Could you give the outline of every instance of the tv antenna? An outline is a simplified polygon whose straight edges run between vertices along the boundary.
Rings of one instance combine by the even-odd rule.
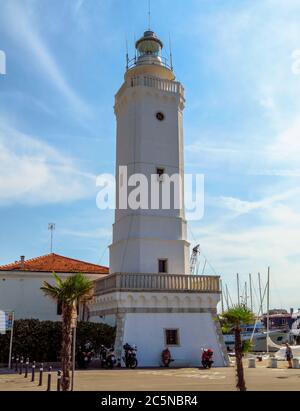
[[[151,29],[151,0],[148,0],[148,20],[149,32]]]
[[[52,255],[53,251],[53,233],[55,229],[55,223],[49,223],[48,226],[48,230],[50,230],[50,252]]]

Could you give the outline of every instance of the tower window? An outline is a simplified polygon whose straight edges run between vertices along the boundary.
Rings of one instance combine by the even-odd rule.
[[[165,119],[165,115],[161,112],[158,112],[156,115],[157,120],[162,121]]]
[[[178,346],[179,344],[179,330],[177,329],[166,329],[165,332],[165,345],[170,346]]]
[[[157,167],[156,172],[158,179],[159,182],[163,182],[164,180],[165,169],[163,168],[158,168]]]
[[[166,259],[159,259],[158,262],[158,269],[159,273],[163,274],[167,274],[168,272],[168,260]]]

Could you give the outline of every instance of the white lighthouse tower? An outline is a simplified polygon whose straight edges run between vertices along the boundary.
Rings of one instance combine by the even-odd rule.
[[[178,192],[178,203],[182,206],[177,210],[170,198],[170,206],[165,210],[159,201],[155,210],[151,205],[151,182],[161,194],[166,186],[171,187],[168,178],[175,174],[183,181],[184,166],[183,151],[183,127],[184,91],[180,83],[176,82],[173,71],[161,57],[162,43],[152,31],[146,31],[141,39],[137,41],[136,46],[138,57],[134,59],[132,67],[127,69],[124,84],[116,95],[115,110],[117,121],[117,140],[116,171],[118,191],[117,196],[117,207],[113,232],[113,243],[110,248],[110,273],[165,273],[180,274],[189,272],[189,244],[186,237],[186,225],[183,198],[183,186],[175,181]],[[124,204],[124,209],[120,209],[120,194],[125,201],[129,194],[125,189],[127,179],[138,174],[145,176],[149,187],[147,203],[143,209],[132,210],[131,205]]]
[[[217,305],[220,299],[220,277],[190,276],[189,258],[190,254],[184,208],[184,145],[183,130],[184,90],[181,84],[176,81],[172,65],[161,57],[163,42],[149,29],[136,43],[137,56],[131,61],[127,61],[125,80],[115,97],[115,111],[117,122],[116,180],[117,186],[115,221],[113,228],[113,241],[110,247],[110,275],[104,279],[97,281],[94,301],[90,308],[92,318],[99,316],[108,321],[114,318],[117,329],[115,349],[120,357],[124,343],[136,344],[138,348],[138,358],[140,366],[160,366],[160,353],[166,346],[170,348],[175,365],[190,366],[199,366],[201,348],[212,348],[215,352],[215,363],[220,366],[227,365],[227,357],[218,323],[215,319]]]

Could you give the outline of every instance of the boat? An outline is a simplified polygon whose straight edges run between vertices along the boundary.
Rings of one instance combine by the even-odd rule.
[[[251,341],[251,352],[268,352],[266,351],[274,352],[278,351],[278,347],[285,343],[289,341],[289,334],[287,330],[271,330],[267,331],[263,324],[251,325],[246,325],[242,327],[241,336],[242,342]],[[235,337],[233,333],[223,334],[224,341],[228,352],[234,351]],[[275,347],[269,345],[271,344],[267,344],[267,339],[268,335],[273,343],[277,346]]]

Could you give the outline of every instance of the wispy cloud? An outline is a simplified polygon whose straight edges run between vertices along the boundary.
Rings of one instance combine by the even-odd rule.
[[[33,10],[32,8],[30,13],[22,6],[21,2],[12,1],[14,2],[6,2],[3,11],[5,15],[3,19],[9,27],[8,33],[13,36],[15,40],[27,48],[30,54],[27,60],[27,64],[34,65],[39,68],[44,75],[56,88],[63,96],[72,109],[79,115],[85,117],[89,116],[91,110],[88,104],[76,93],[67,80],[56,60],[43,40],[36,27]]]
[[[112,234],[112,232],[110,228],[107,229],[103,228],[99,228],[97,229],[87,231],[89,230],[82,231],[82,230],[62,229],[60,232],[61,235],[72,236],[89,239],[110,239]]]
[[[267,197],[257,201],[247,201],[232,197],[226,197],[222,196],[215,199],[215,207],[223,207],[233,212],[235,216],[246,214],[250,212],[255,210],[268,209],[272,209],[275,205],[279,203],[296,197],[300,199],[300,186],[269,197]],[[212,201],[209,202],[212,204]]]
[[[14,127],[10,125],[2,118],[0,118],[0,162],[1,166],[0,181],[0,204],[4,205],[12,203],[36,204],[57,203],[77,200],[88,197],[92,197],[95,193],[95,178],[92,174],[86,173],[77,168],[73,160],[56,149],[34,137],[24,134]]]

